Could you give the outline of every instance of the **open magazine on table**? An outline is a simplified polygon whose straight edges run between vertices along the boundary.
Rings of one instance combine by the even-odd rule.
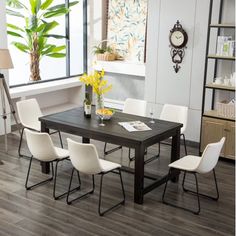
[[[118,124],[125,128],[126,130],[130,132],[139,131],[144,131],[153,130],[144,123],[140,121],[131,121],[129,122],[119,122]]]

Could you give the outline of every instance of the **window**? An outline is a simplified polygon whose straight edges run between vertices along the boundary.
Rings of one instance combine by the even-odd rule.
[[[66,45],[66,57],[60,58],[43,57],[40,62],[40,74],[41,78],[40,82],[43,82],[56,79],[60,79],[82,74],[84,71],[87,56],[84,48],[86,48],[86,0],[80,0],[78,4],[73,6],[70,13],[65,16],[56,17],[56,21],[60,24],[54,29],[53,34],[57,34],[67,36],[67,39],[59,39],[49,38],[47,43],[55,43],[58,45]],[[12,44],[13,41],[20,41],[13,37],[8,34],[8,47],[10,51],[14,66],[14,69],[9,70],[9,83],[10,87],[25,85],[30,83],[30,75],[29,54],[24,53],[15,48]],[[24,24],[24,20],[20,18],[8,15],[7,14],[7,22],[22,28]],[[69,2],[73,2],[75,0],[56,0],[56,5],[61,4],[69,4]],[[28,6],[29,0],[21,0],[21,2]]]

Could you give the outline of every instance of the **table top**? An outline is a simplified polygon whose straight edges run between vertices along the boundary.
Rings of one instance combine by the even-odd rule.
[[[138,144],[142,143],[147,145],[148,144],[156,143],[158,138],[162,140],[171,136],[175,134],[177,130],[180,130],[183,125],[179,123],[170,122],[156,119],[154,124],[150,123],[150,118],[132,115],[120,112],[116,112],[110,120],[104,121],[105,127],[99,126],[99,117],[95,113],[93,108],[92,111],[92,118],[87,118],[84,116],[83,107],[73,109],[41,117],[39,119],[45,127],[55,129],[84,137],[121,145],[131,147]],[[129,132],[117,123],[122,122],[128,122],[131,121],[139,121],[143,122],[153,130],[143,131]]]

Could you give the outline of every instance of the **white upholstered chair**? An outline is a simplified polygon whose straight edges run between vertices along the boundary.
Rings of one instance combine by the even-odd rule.
[[[199,214],[200,212],[200,200],[199,196],[201,196],[209,198],[214,200],[218,200],[219,196],[219,195],[216,176],[215,171],[214,169],[218,161],[220,154],[221,151],[225,141],[225,137],[223,137],[219,142],[215,143],[208,144],[205,149],[201,157],[197,156],[189,155],[182,158],[170,164],[169,165],[170,169],[169,170],[168,177],[165,186],[162,198],[163,203],[176,207],[192,212],[195,214]],[[166,201],[165,198],[165,194],[168,180],[171,178],[171,172],[175,169],[176,169],[180,171],[184,171],[184,175],[182,185],[183,189],[185,192],[189,192],[196,195],[197,197],[198,204],[198,208],[196,211],[190,210],[190,209],[178,206]],[[199,193],[199,189],[198,185],[197,174],[204,174],[209,172],[213,171],[214,178],[216,190],[216,197],[210,196],[203,194]],[[185,185],[186,173],[190,173],[194,175],[195,176],[196,188],[196,192],[185,188]]]
[[[163,108],[161,112],[160,119],[163,120],[180,123],[184,124],[183,125],[183,127],[181,129],[181,135],[183,138],[184,145],[185,151],[185,155],[187,155],[187,150],[185,138],[184,132],[185,132],[187,126],[188,114],[188,107],[184,106],[175,105],[169,104],[164,104]],[[160,145],[159,148],[160,150]]]
[[[67,204],[70,204],[76,200],[80,199],[85,196],[93,193],[95,188],[94,175],[101,175],[100,189],[99,196],[98,212],[101,217],[107,212],[111,210],[120,205],[125,203],[125,195],[122,178],[120,169],[121,165],[105,160],[99,159],[98,154],[96,148],[93,144],[82,144],[74,141],[68,138],[68,149],[70,154],[70,158],[73,166],[74,167],[72,171],[68,192],[67,199]],[[120,177],[123,199],[119,202],[111,207],[107,209],[102,211],[101,208],[102,189],[103,179],[104,175],[108,173],[115,171],[113,170],[117,170]],[[72,200],[69,200],[69,196],[71,192],[71,185],[73,178],[74,170],[78,171],[85,174],[92,175],[92,189],[86,193]]]
[[[147,102],[144,100],[129,98],[128,97],[125,101],[124,106],[122,112],[125,113],[140,116],[146,116],[146,110]],[[106,151],[107,143],[105,143],[104,150],[104,154],[107,155],[117,150],[122,148],[122,146],[117,147],[113,149]],[[129,147],[129,158],[131,162],[134,158],[131,158],[131,152]]]
[[[60,198],[66,195],[68,193],[66,192],[58,196],[56,196],[56,188],[57,170],[58,164],[59,162],[64,160],[69,159],[69,154],[68,150],[56,147],[54,147],[53,143],[48,133],[41,133],[34,131],[30,130],[26,128],[25,131],[27,144],[30,151],[32,155],[30,159],[27,175],[25,185],[25,189],[29,190],[35,187],[48,182],[54,179],[54,181],[53,196],[55,200]],[[32,160],[35,159],[42,162],[46,162],[51,163],[52,173],[52,174],[51,178],[45,180],[35,184],[28,186],[28,182],[31,168]],[[55,173],[54,175],[53,161],[54,162],[56,162]]]
[[[21,148],[24,131],[25,128],[40,132],[41,128],[41,125],[39,120],[37,119],[42,116],[43,116],[38,103],[36,99],[35,98],[31,98],[33,99],[30,99],[19,101],[16,103],[18,114],[20,121],[23,126],[23,128],[21,134],[19,146],[18,151],[19,156],[23,156],[21,153]],[[56,131],[59,135],[61,146],[63,148],[62,140],[61,135],[59,131]],[[52,134],[56,132],[53,132],[49,134]]]

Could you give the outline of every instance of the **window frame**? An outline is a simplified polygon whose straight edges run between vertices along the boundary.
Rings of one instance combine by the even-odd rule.
[[[65,41],[66,47],[66,76],[57,78],[54,78],[46,80],[40,80],[35,82],[31,82],[14,85],[10,85],[9,87],[12,88],[26,86],[41,83],[45,83],[53,81],[67,79],[75,77],[80,75],[82,74],[78,74],[70,75],[70,16],[71,15],[67,14],[65,16],[65,27],[66,43]],[[88,64],[87,60],[88,58],[87,47],[88,49],[87,40],[87,16],[88,18],[87,9],[87,0],[80,0],[83,1],[83,73],[85,73],[87,72]],[[69,1],[71,0],[65,0],[66,7],[67,6],[69,6]]]

